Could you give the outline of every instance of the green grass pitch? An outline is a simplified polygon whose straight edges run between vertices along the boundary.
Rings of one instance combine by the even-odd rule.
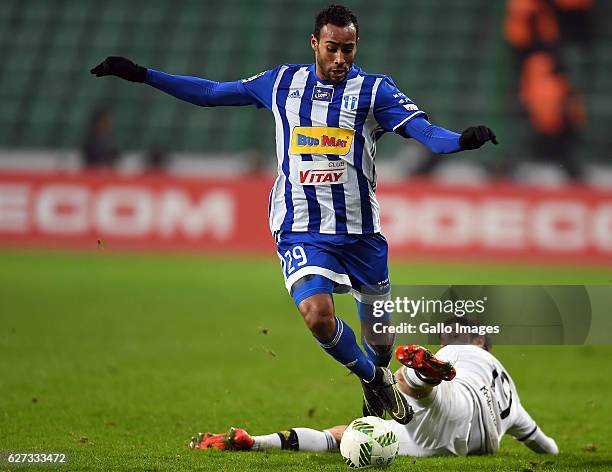
[[[246,427],[251,433],[267,433],[295,426],[323,428],[360,417],[360,388],[356,379],[326,356],[310,336],[284,289],[278,263],[273,259],[209,258],[115,254],[111,252],[71,253],[3,250],[0,254],[0,451],[58,451],[70,454],[70,464],[51,470],[248,471],[348,470],[337,453],[229,453],[187,450],[186,443],[196,431],[223,431],[232,425]],[[562,454],[556,457],[537,456],[510,438],[504,439],[499,455],[489,457],[412,459],[399,458],[389,471],[507,470],[511,471],[612,470],[612,380],[609,369],[612,346],[552,347],[498,347],[493,351],[513,374],[524,404],[546,432],[557,440]],[[612,270],[593,269],[415,264],[401,263],[390,267],[393,283],[611,283]],[[348,296],[337,297],[338,312],[349,322],[356,323],[354,304]]]

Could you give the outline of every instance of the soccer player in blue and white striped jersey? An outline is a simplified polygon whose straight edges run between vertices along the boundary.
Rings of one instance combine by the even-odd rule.
[[[389,132],[416,139],[435,153],[449,153],[478,148],[488,141],[497,142],[494,133],[485,126],[469,127],[461,135],[431,124],[424,112],[398,88],[389,76],[367,73],[354,64],[358,43],[359,26],[356,15],[344,6],[332,5],[317,14],[311,40],[316,63],[303,65],[285,64],[240,81],[220,83],[196,77],[178,76],[142,67],[123,57],[110,57],[90,71],[97,76],[113,75],[135,82],[143,82],[183,100],[205,107],[254,105],[272,111],[276,125],[276,147],[278,175],[270,195],[269,226],[275,238],[287,288],[311,332],[326,352],[360,377],[364,392],[363,415],[384,416],[386,410],[394,420],[406,425],[412,418],[412,409],[397,389],[388,367],[392,352],[393,338],[389,335],[376,335],[371,328],[374,320],[372,306],[375,300],[388,299],[390,292],[387,258],[387,243],[381,232],[376,186],[375,156],[377,139]],[[353,331],[335,312],[332,293],[351,293],[356,299],[361,325],[363,351],[359,346]]]

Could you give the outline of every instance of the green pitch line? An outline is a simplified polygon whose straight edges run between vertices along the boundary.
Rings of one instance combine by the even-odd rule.
[[[214,265],[221,276],[225,275],[236,276],[235,271],[248,270],[248,266],[252,266],[254,271],[265,271],[265,276],[260,277],[262,283],[267,283],[270,276],[272,283],[282,277],[278,260],[274,253],[267,257],[217,257],[180,254],[176,255],[168,255],[137,253],[119,253],[104,249],[87,252],[70,252],[30,250],[12,250],[2,249],[0,253],[2,264],[0,271],[19,270],[22,261],[39,261],[43,271],[45,266],[51,268],[54,264],[63,265],[68,264],[65,269],[73,271],[92,263],[97,270],[105,271],[114,264],[121,264],[122,268],[129,271],[156,270],[161,267],[197,274],[204,283],[214,276],[203,269]],[[398,284],[444,284],[448,283],[471,284],[612,284],[612,267],[575,266],[559,264],[555,266],[484,263],[474,264],[458,263],[410,262],[401,262],[391,259],[390,266],[392,282]],[[29,270],[30,266],[24,266],[22,270]]]
[[[349,470],[338,455],[282,452],[229,454],[187,450],[186,443],[196,431],[224,431],[230,426],[243,426],[257,435],[297,426],[320,428],[348,422],[360,415],[360,390],[357,380],[323,354],[307,332],[283,286],[278,263],[273,259],[212,258],[113,254],[107,250],[93,253],[52,253],[37,251],[0,251],[0,450],[66,452],[71,456],[69,465],[60,470],[157,470],[161,471],[232,470]],[[608,420],[612,415],[611,379],[607,368],[612,351],[610,346],[564,347],[498,347],[494,351],[515,378],[523,403],[547,433],[556,439],[563,454],[554,458],[535,455],[511,439],[505,439],[498,457],[413,459],[401,457],[390,470],[530,470],[539,471],[578,470],[608,470],[612,459],[612,434]],[[398,283],[610,283],[612,270],[591,269],[410,264],[393,264],[391,277]],[[347,322],[356,323],[354,304],[347,296],[338,298],[337,308]]]

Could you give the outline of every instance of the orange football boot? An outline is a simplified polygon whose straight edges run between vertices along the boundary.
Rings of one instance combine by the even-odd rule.
[[[232,427],[227,433],[213,434],[208,432],[204,433],[198,433],[197,437],[192,437],[188,447],[195,449],[208,449],[210,448],[222,450],[248,450],[253,446],[254,440],[244,429]]]
[[[413,369],[419,373],[424,377],[439,381],[443,380],[448,381],[452,380],[456,375],[456,370],[449,362],[445,362],[438,359],[427,349],[419,345],[402,345],[396,348],[395,355],[398,361],[405,366]]]

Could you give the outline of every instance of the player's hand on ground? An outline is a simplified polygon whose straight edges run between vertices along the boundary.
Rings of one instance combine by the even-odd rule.
[[[132,82],[144,82],[147,73],[147,69],[124,57],[111,56],[106,58],[103,62],[91,69],[90,72],[98,77],[113,75]]]
[[[498,142],[495,133],[489,128],[482,125],[470,127],[463,131],[460,137],[460,145],[463,150],[479,149],[485,142],[490,141],[497,146]]]

